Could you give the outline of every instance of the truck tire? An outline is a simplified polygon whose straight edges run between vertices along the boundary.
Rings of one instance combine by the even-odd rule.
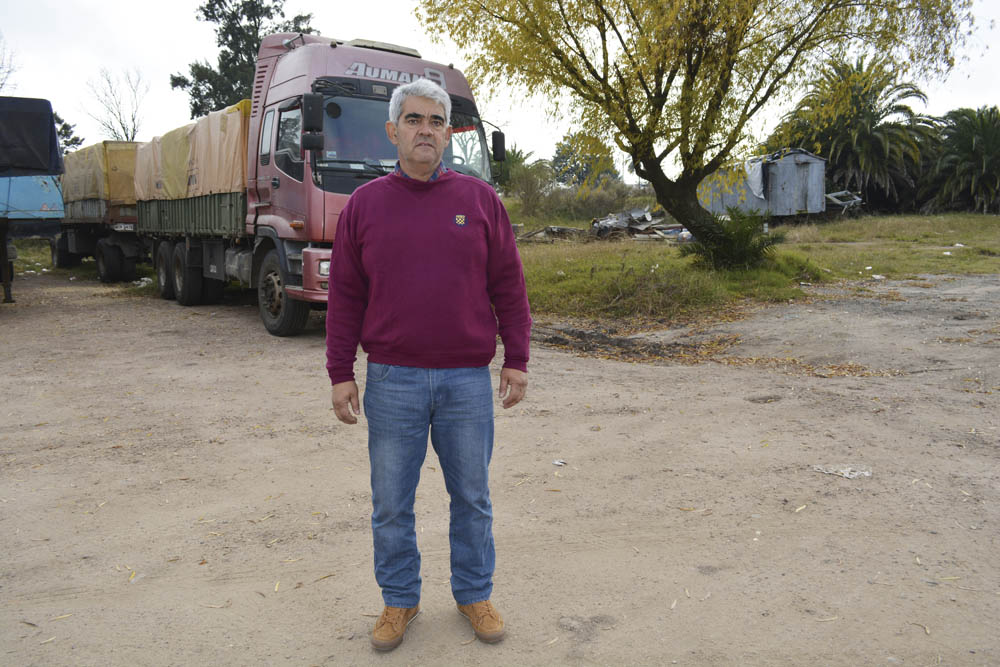
[[[202,302],[205,304],[216,304],[222,302],[226,281],[203,277],[202,286]]]
[[[64,234],[59,234],[55,239],[50,240],[51,260],[53,268],[70,268],[79,265],[81,261],[81,256],[70,252],[68,246],[68,239]]]
[[[123,282],[134,282],[137,278],[136,258],[132,258],[124,257],[122,261],[121,275],[120,277]]]
[[[102,238],[97,241],[95,253],[99,280],[104,283],[110,283],[119,281],[121,279],[124,257],[121,249]]]
[[[286,276],[282,270],[278,251],[273,249],[266,254],[261,266],[258,282],[258,302],[261,318],[268,332],[276,336],[289,336],[298,334],[305,328],[310,312],[309,303],[290,299],[284,288],[287,283]]]
[[[175,295],[173,271],[173,248],[174,244],[169,241],[164,240],[159,243],[156,250],[156,268],[157,286],[159,294],[162,299],[169,300],[174,299]]]
[[[202,277],[200,268],[193,268],[188,265],[185,244],[181,242],[174,246],[172,254],[172,267],[174,288],[176,299],[181,305],[188,306],[198,305],[201,301],[202,287]]]

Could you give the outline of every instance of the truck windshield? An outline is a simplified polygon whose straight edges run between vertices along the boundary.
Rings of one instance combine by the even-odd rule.
[[[385,124],[388,117],[388,101],[340,96],[327,96],[324,105],[325,115],[324,126],[325,142],[323,151],[317,152],[315,165],[321,187],[334,192],[350,192],[365,180],[392,171],[397,160],[397,151],[386,135]],[[489,153],[486,148],[486,138],[480,119],[467,114],[452,112],[452,139],[442,158],[444,165],[459,172],[477,177],[488,182],[491,178]],[[341,174],[352,173],[354,178],[345,179]]]

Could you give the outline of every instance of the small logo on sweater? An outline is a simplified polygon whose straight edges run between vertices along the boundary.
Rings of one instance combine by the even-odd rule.
[[[461,226],[465,226],[466,222],[466,216],[464,215],[456,215],[454,221],[456,225]]]

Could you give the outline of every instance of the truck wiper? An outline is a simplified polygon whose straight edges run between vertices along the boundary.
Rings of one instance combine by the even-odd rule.
[[[316,164],[318,169],[325,170],[329,170],[353,172],[370,173],[380,175],[389,174],[392,168],[386,166],[375,160],[368,158],[363,159],[331,159],[317,160]]]

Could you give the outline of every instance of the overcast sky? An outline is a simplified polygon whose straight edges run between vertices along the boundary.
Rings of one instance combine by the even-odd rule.
[[[101,66],[119,74],[123,68],[138,68],[150,89],[143,102],[139,140],[147,140],[189,121],[187,94],[169,88],[170,73],[187,73],[187,65],[195,60],[217,61],[213,25],[195,20],[197,7],[204,0],[174,0],[155,4],[137,0],[7,0],[0,6],[0,27],[6,48],[14,53],[17,70],[2,94],[49,99],[60,116],[76,125],[76,132],[89,144],[105,139],[89,113],[99,113],[87,84],[96,81]],[[369,0],[361,2],[286,0],[286,15],[312,12],[312,24],[322,35],[342,39],[365,38],[414,47],[427,59],[466,69],[453,44],[431,44],[414,16],[415,2],[399,0]],[[997,49],[987,50],[987,45],[999,41],[1000,0],[975,0],[976,30],[955,70],[945,82],[918,82],[930,98],[925,113],[940,114],[961,106],[975,107],[1000,104],[1000,60]],[[507,97],[493,100],[478,100],[483,117],[505,130],[508,143],[533,152],[536,157],[551,157],[556,143],[573,125],[547,119],[543,100],[513,102]]]

